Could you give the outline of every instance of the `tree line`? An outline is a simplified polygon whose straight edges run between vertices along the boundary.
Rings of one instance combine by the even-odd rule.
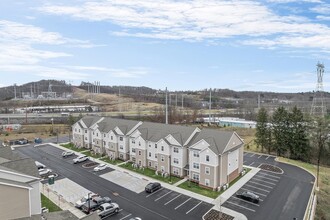
[[[279,156],[287,157],[292,159],[315,163],[319,160],[326,165],[330,165],[330,161],[328,159],[330,156],[330,150],[329,135],[330,131],[329,126],[329,120],[321,117],[316,118],[305,115],[296,106],[290,110],[287,110],[283,107],[278,107],[271,116],[269,114],[265,108],[260,109],[257,115],[256,137],[255,141],[258,148],[261,148],[261,151],[270,154],[275,154]]]

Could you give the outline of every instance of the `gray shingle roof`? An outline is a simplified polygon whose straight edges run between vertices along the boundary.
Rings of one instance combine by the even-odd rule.
[[[117,127],[125,134],[126,134],[140,122],[138,121],[122,119],[118,119],[109,117],[105,117],[105,119],[101,121],[101,122],[97,124],[100,131],[106,133],[113,129]]]
[[[225,149],[227,145],[234,133],[234,132],[225,131],[221,131],[212,129],[204,129],[192,140],[191,145],[193,145],[200,141],[204,139],[210,146],[210,148],[214,153],[218,155],[223,154]]]
[[[33,160],[29,158],[25,158],[19,154],[20,153],[14,151],[9,147],[1,147],[0,150],[0,165],[1,169],[2,169],[13,172],[18,172],[18,173],[36,177],[40,177],[36,166],[34,160]]]
[[[88,128],[92,126],[93,125],[103,117],[97,116],[86,116],[82,118],[82,120],[84,123]]]
[[[141,133],[141,135],[143,139],[151,141],[156,142],[163,138],[164,138],[170,134],[182,145],[186,142],[196,128],[194,127],[182,126],[178,125],[174,125],[155,123],[149,122],[144,122],[140,127],[139,125],[138,129]]]

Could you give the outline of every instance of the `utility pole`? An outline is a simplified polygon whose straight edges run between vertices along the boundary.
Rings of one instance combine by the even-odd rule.
[[[182,100],[181,107],[183,110],[183,105],[184,95],[182,93]]]
[[[259,111],[261,106],[260,105],[261,99],[260,101],[261,98],[259,93],[258,95],[258,109]]]
[[[177,107],[177,92],[176,94],[176,109]]]
[[[209,102],[209,126],[211,123],[211,87],[210,89]]]
[[[15,101],[17,97],[16,96],[16,83],[14,85],[14,89],[15,99]]]
[[[166,86],[165,94],[166,98],[166,102],[165,106],[166,116],[165,115],[166,119],[165,118],[166,122],[164,123],[168,124],[168,107],[167,92],[167,88]]]

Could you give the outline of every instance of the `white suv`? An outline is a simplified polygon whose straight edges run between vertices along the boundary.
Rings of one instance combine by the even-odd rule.
[[[89,158],[85,155],[81,156],[80,156],[74,159],[73,160],[74,163],[77,163],[82,162],[87,160]]]

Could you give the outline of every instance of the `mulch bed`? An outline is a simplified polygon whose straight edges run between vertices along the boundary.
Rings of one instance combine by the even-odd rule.
[[[90,163],[83,164],[82,167],[85,168],[89,168],[97,166],[99,164],[96,162],[88,162]]]
[[[269,171],[277,173],[283,173],[283,170],[278,167],[268,164],[261,164],[258,168]]]
[[[211,211],[206,214],[204,219],[207,220],[232,220],[235,218],[231,216],[224,213],[222,213],[220,214],[220,212],[216,210],[212,209]],[[219,214],[221,215],[219,217]],[[220,217],[221,216],[221,219]]]

